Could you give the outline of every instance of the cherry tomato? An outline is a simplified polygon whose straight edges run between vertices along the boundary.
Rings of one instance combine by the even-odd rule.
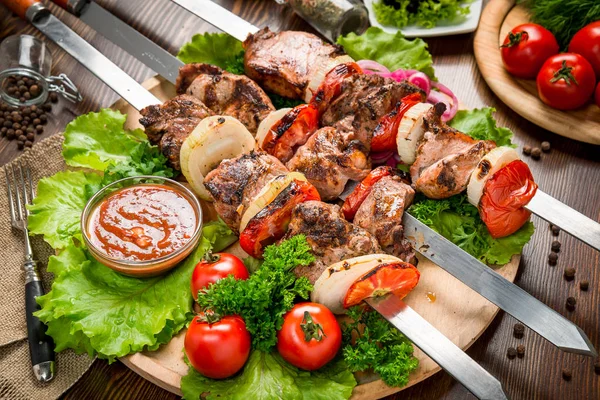
[[[191,291],[195,300],[197,299],[198,291],[205,289],[211,284],[232,274],[236,280],[244,280],[248,278],[249,274],[243,262],[237,257],[231,254],[225,253],[216,253],[214,254],[209,251],[205,255],[201,261],[197,264],[192,274],[191,283]]]
[[[537,77],[537,83],[538,93],[542,101],[552,107],[562,110],[569,110],[578,108],[585,104],[590,98],[594,90],[596,82],[593,68],[588,61],[584,59],[581,55],[572,53],[563,53],[551,57],[544,63]]]
[[[598,107],[600,107],[600,81],[596,87],[595,94],[595,102]]]
[[[501,48],[501,53],[504,65],[507,71],[518,78],[529,79],[536,77],[542,66],[547,59],[559,52],[559,46],[553,34],[543,27],[537,24],[529,23],[517,26],[510,31],[505,39]]]
[[[342,336],[340,327],[333,313],[326,307],[320,304],[307,302],[295,305],[284,317],[284,323],[277,336],[278,340],[277,347],[278,351],[283,358],[291,364],[299,368],[310,371],[320,369],[335,357],[340,348]]]
[[[243,367],[247,360],[251,349],[251,337],[242,318],[238,316],[226,316],[213,323],[208,313],[194,317],[187,330],[184,342],[185,353],[193,367],[204,376],[215,379],[221,379],[229,377],[235,374]]]
[[[597,80],[600,80],[600,20],[587,25],[577,32],[572,38],[568,48],[569,52],[579,54],[585,58],[592,66],[595,72]]]
[[[535,196],[537,187],[529,168],[523,161],[515,160],[499,170],[486,182],[479,206],[481,218],[486,225],[492,237],[498,238],[507,236],[515,232],[525,224],[529,218],[531,213],[523,207]]]
[[[390,113],[387,114],[382,117],[375,129],[371,143],[371,152],[377,152],[397,149],[396,138],[399,125],[406,111],[416,104],[421,102],[423,97],[418,93],[414,93],[403,98]]]
[[[388,166],[381,166],[372,170],[358,185],[346,199],[342,207],[342,211],[347,221],[351,221],[354,217],[360,206],[366,198],[369,195],[374,184],[385,176],[389,176],[395,174],[392,168]]]
[[[310,104],[315,105],[319,111],[319,115],[322,114],[331,101],[340,94],[342,82],[348,77],[355,74],[362,74],[363,72],[359,65],[353,62],[339,64],[327,73],[322,83],[321,83],[311,99]]]
[[[319,119],[317,107],[311,104],[302,104],[295,107],[291,110],[280,120],[272,126],[264,140],[262,146],[263,150],[277,158],[284,163],[293,157],[296,149],[307,142],[310,137],[318,128]]]
[[[256,258],[262,257],[264,247],[275,242],[285,234],[291,217],[292,211],[296,205],[305,201],[314,200],[320,200],[319,193],[313,185],[305,181],[293,180],[275,199],[253,217],[239,236],[240,247],[250,255]]]

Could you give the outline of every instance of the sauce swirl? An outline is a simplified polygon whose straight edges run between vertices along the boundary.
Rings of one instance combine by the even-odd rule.
[[[141,261],[154,260],[168,255],[182,247],[191,239],[198,224],[198,217],[190,201],[182,194],[169,186],[157,184],[143,184],[121,189],[110,195],[94,209],[88,223],[88,236],[92,244],[110,257],[124,260]]]

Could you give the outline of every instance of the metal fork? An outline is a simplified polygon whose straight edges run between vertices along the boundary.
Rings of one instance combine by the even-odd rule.
[[[10,167],[4,166],[10,215],[12,227],[23,232],[25,245],[25,260],[22,267],[25,273],[26,316],[30,354],[34,375],[39,382],[48,382],[53,379],[55,370],[54,344],[51,338],[46,335],[46,327],[33,313],[40,309],[36,302],[36,297],[43,295],[43,287],[37,269],[37,263],[34,259],[31,244],[27,227],[28,211],[25,205],[33,203],[34,193],[30,169],[19,161],[16,166]]]

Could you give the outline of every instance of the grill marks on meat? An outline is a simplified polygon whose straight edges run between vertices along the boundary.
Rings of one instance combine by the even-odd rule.
[[[327,107],[321,118],[322,125],[336,127],[339,131],[353,132],[355,139],[359,140],[369,149],[373,133],[381,118],[393,110],[396,105],[403,97],[415,93],[420,93],[424,102],[426,94],[416,86],[406,82],[399,82],[376,75],[355,74],[345,79],[342,84],[341,93]]]
[[[295,31],[271,32],[267,27],[245,39],[243,46],[245,50],[244,62],[246,75],[271,92],[278,94],[285,97],[303,99],[310,79],[319,66],[327,60],[344,54],[341,46],[328,44],[313,34]]]
[[[252,152],[221,162],[219,166],[206,175],[204,184],[214,199],[214,207],[223,220],[234,232],[238,232],[240,224],[241,217],[251,202],[265,186],[269,182],[276,177],[287,173],[288,171],[284,165],[274,157],[261,151],[252,151]]]
[[[387,176],[382,178],[374,184],[369,194],[361,204],[353,220],[354,224],[366,230],[375,236],[384,251],[416,266],[416,258],[413,250],[409,243],[404,239],[402,223],[402,217],[405,209],[413,202],[415,191],[398,176]]]
[[[150,142],[154,145],[158,145],[162,153],[166,156],[173,167],[178,170],[180,169],[179,160],[180,150],[183,143],[188,136],[201,120],[209,116],[213,115],[212,111],[196,98],[188,95],[180,95],[160,105],[155,105],[149,106],[141,110],[142,117],[139,122],[145,127],[145,132]]]
[[[186,93],[197,98],[201,101],[217,115],[227,115],[237,118],[251,133],[255,134],[259,124],[274,108],[270,100],[263,90],[253,81],[246,76],[232,74],[212,65],[196,63],[186,65],[180,68],[179,74],[176,86],[179,94]]]
[[[424,193],[427,197],[435,199],[443,199],[462,192],[466,189],[471,174],[483,156],[496,146],[494,142],[488,141],[476,140],[444,124],[440,119],[445,107],[440,104],[429,110],[424,119],[426,132],[417,149],[417,157],[410,170],[413,183],[418,191]]]
[[[375,237],[364,229],[350,223],[344,219],[339,206],[316,201],[310,201],[299,204],[294,208],[288,230],[282,241],[298,234],[305,235],[317,261],[308,266],[299,266],[294,271],[297,276],[305,276],[314,284],[325,268],[334,263],[344,259],[381,252],[381,249]]]
[[[302,172],[310,182],[315,186],[323,200],[332,200],[342,193],[348,180],[361,180],[369,173],[371,165],[365,148],[361,142],[351,139],[350,135],[346,135],[330,127],[326,127],[319,130],[311,136],[307,142],[297,150],[294,156],[286,164],[290,170]]]

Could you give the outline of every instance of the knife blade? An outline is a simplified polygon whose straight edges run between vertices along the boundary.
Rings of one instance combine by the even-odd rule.
[[[576,325],[516,285],[507,280],[491,268],[481,262],[406,212],[402,219],[405,237],[411,244],[415,250],[448,272],[466,285],[564,351],[590,356],[597,356],[597,352],[584,332]]]
[[[480,399],[508,399],[503,389],[501,383],[416,312],[395,295],[388,294],[387,296],[367,299],[366,302],[379,313],[418,347],[473,394]]]
[[[571,208],[549,195],[538,189],[535,195],[525,207],[525,208],[547,221],[553,224],[597,250],[600,250],[600,224]]]
[[[107,39],[116,44],[128,53],[132,55],[151,69],[175,85],[178,76],[179,68],[185,64],[148,38],[91,0],[51,0],[55,3],[78,17],[84,22]]]
[[[18,1],[2,0],[1,2],[18,15],[27,20],[45,35],[53,41],[106,84],[120,96],[125,99],[134,107],[139,110],[147,106],[161,103],[158,99],[122,70],[58,19],[38,0],[22,0]]]
[[[253,25],[217,4],[209,0],[171,0],[176,4],[201,18],[212,25],[243,42],[249,34],[253,34],[259,31],[259,28]]]

